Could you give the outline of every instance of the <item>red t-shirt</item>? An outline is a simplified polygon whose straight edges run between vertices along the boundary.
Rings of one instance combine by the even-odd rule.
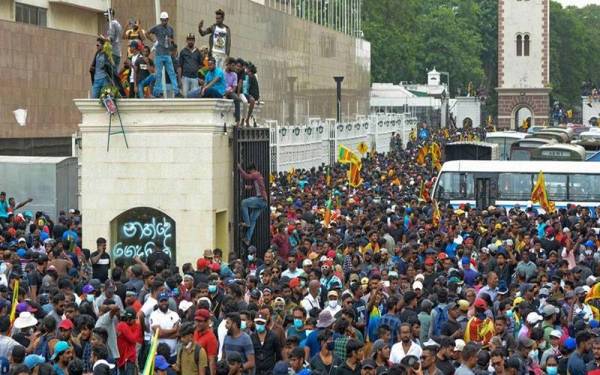
[[[194,341],[203,348],[204,348],[207,353],[207,357],[217,356],[219,347],[217,339],[212,330],[209,329],[203,332],[199,332],[197,329],[194,333]]]
[[[124,366],[126,362],[136,363],[136,344],[142,342],[142,333],[140,324],[136,321],[134,324],[130,325],[125,322],[119,322],[116,327],[117,337],[117,345],[120,356],[117,360],[117,365],[119,368]]]

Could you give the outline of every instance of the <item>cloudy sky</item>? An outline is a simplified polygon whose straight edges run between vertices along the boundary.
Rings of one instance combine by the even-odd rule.
[[[557,0],[557,1],[565,6],[573,5],[581,7],[589,4],[593,4],[600,5],[600,0]]]

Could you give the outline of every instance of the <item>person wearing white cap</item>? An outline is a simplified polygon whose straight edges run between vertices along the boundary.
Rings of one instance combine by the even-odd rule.
[[[543,321],[543,317],[536,312],[530,312],[527,316],[525,322],[521,328],[519,332],[518,337],[529,337],[530,335],[530,331],[539,323]]]
[[[561,356],[560,345],[562,334],[560,330],[553,329],[549,335],[549,343],[550,347],[543,352],[540,362],[540,367],[545,367],[547,359],[551,356],[556,356],[557,358]]]
[[[174,68],[173,61],[171,55],[171,51],[173,47],[174,39],[174,30],[168,23],[169,16],[168,13],[163,11],[160,15],[160,24],[153,26],[148,32],[148,38],[155,43],[155,59],[156,79],[153,92],[153,96],[158,97],[162,96],[162,82],[163,66],[165,69],[171,82],[172,89],[176,97],[181,97],[176,74]]]
[[[328,311],[330,312],[332,316],[334,316],[343,308],[340,306],[338,293],[334,290],[330,290],[327,294],[327,304],[323,311]]]

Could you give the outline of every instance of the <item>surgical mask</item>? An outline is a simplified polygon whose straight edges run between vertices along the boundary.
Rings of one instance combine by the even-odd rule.
[[[547,375],[557,375],[558,366],[548,366],[547,365],[546,370]]]
[[[262,324],[256,324],[256,331],[259,333],[264,333],[266,330],[266,325]]]
[[[91,303],[94,301],[94,295],[92,294],[87,294],[86,296],[86,300]]]
[[[513,311],[511,310],[507,310],[505,314],[507,317],[511,318],[513,315]]]
[[[247,327],[246,322],[247,321],[241,321],[240,328],[242,330],[246,330]]]
[[[538,345],[539,348],[545,348],[547,344],[546,341],[541,341]]]
[[[534,349],[536,350],[532,350],[529,354],[529,358],[537,358],[535,359],[539,358],[539,354],[538,349]]]
[[[215,293],[217,290],[217,286],[215,285],[209,285],[208,288],[208,292],[211,293]]]
[[[304,332],[306,333],[306,337],[307,337],[315,330],[308,330],[308,329]]]
[[[253,260],[254,262],[254,255],[251,255],[251,254],[247,256],[248,261],[252,262]]]
[[[295,318],[294,321],[294,327],[297,329],[301,329],[304,325],[304,321],[303,323],[302,319]]]
[[[331,300],[327,303],[329,303],[329,307],[332,308],[336,308],[338,304],[338,301],[336,300]]]
[[[327,342],[327,346],[326,346],[329,351],[333,351],[335,346],[335,344],[332,340],[332,342]]]

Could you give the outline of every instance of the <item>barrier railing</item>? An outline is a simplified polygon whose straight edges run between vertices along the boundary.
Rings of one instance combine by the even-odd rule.
[[[346,122],[336,123],[334,119],[326,119],[310,118],[308,124],[302,125],[280,125],[275,121],[266,121],[270,129],[271,145],[271,171],[276,172],[286,171],[292,169],[308,169],[334,163],[336,158],[338,146],[343,145],[356,151],[360,142],[365,142],[368,146],[370,151],[374,149],[378,152],[389,152],[390,142],[394,134],[400,134],[404,145],[407,142],[411,131],[416,128],[417,120],[408,114],[373,114],[368,116],[358,116],[355,120]]]

